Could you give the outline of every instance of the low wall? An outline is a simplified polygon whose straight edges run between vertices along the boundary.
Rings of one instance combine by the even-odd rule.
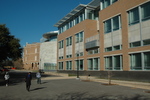
[[[93,76],[104,79],[108,78],[108,75],[111,75],[111,78],[114,79],[121,80],[136,81],[146,82],[150,82],[150,71],[108,71],[110,72],[106,71],[79,71],[79,76],[89,76],[87,75]],[[77,75],[77,71],[71,71],[59,70],[56,72],[61,73],[66,73],[70,75]]]

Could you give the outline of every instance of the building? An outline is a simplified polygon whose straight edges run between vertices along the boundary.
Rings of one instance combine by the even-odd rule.
[[[25,47],[23,49],[23,63],[24,69],[32,70],[36,70],[40,68],[38,68],[39,66],[39,55],[40,47],[40,43],[36,43],[30,44],[27,43]]]
[[[75,75],[79,71],[79,75],[96,75],[105,78],[107,75],[107,71],[111,71],[115,79],[139,79],[144,80],[149,79],[150,63],[150,12],[149,14],[150,6],[150,0],[92,0],[89,4],[85,5],[81,3],[53,26],[58,27],[59,32],[58,39],[58,58],[57,62],[58,66],[58,71],[61,72],[74,73]]]
[[[39,69],[41,69],[45,71],[56,71],[56,68],[57,64],[56,66],[57,60],[57,39],[58,31],[50,31],[52,32],[48,32],[44,34],[43,35],[43,36],[41,40],[40,49],[40,58]]]

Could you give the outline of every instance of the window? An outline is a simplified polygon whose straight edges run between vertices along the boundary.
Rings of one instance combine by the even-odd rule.
[[[59,49],[63,48],[63,40],[59,42]]]
[[[133,48],[131,47],[136,47],[141,46],[141,42],[139,41],[135,42],[130,43],[130,47]]]
[[[101,10],[116,2],[117,1],[119,0],[101,0]]]
[[[131,70],[150,70],[150,52],[142,52],[140,53],[130,54],[130,66]]]
[[[109,47],[105,48],[105,51],[107,52],[112,51],[112,47]]]
[[[88,59],[88,70],[98,70],[99,68],[99,58],[90,58],[92,59]]]
[[[99,53],[99,48],[95,48],[97,49],[88,50],[88,54],[90,55],[91,54],[95,54]]]
[[[72,61],[66,61],[66,70],[72,70]]]
[[[121,50],[121,45],[117,45],[112,47],[114,48],[112,49],[117,50]]]
[[[144,52],[144,69],[149,70],[150,70],[150,52],[146,52],[145,54]]]
[[[105,57],[105,69],[108,70],[122,70],[122,56],[121,55],[117,55],[115,56],[111,56]]]
[[[84,31],[80,32],[76,34],[75,35],[76,43],[83,42],[83,35],[85,34],[82,32]]]
[[[113,21],[113,31],[120,29],[119,28],[119,17],[117,16],[112,19]]]
[[[120,60],[121,56],[114,56],[114,70],[120,70],[121,62]]]
[[[137,53],[135,54],[131,54],[130,57],[130,65],[131,63],[130,67],[131,65],[131,70],[142,70],[142,66],[141,53]]]
[[[105,21],[104,25],[105,24],[104,28],[105,26],[105,33],[107,33],[111,32],[111,20],[110,19],[106,21]]]
[[[139,22],[139,11],[138,7],[136,8],[135,8],[131,10],[127,13],[129,13],[129,25],[135,24]]]
[[[143,45],[150,45],[150,39],[146,39],[148,40],[143,40]]]
[[[147,3],[141,6],[142,19],[143,20],[145,20],[150,19],[150,12],[149,14],[150,8],[150,2]]]
[[[116,16],[110,19],[105,21],[104,24],[104,33],[108,33],[114,31],[119,30],[121,26],[120,17],[121,16]]]
[[[147,3],[146,3],[133,9],[129,11],[128,10],[129,21],[129,25],[133,25],[134,24],[139,23],[140,19],[142,21],[150,19],[150,12],[149,14],[150,8],[150,2],[149,2]]]
[[[70,38],[66,38],[66,46],[68,46],[72,45],[72,37],[68,37]]]
[[[112,57],[106,57],[105,60],[105,69],[108,70],[112,70]]]
[[[76,69],[79,68],[79,70],[83,70],[83,60],[76,60]]]
[[[63,62],[59,62],[59,70],[63,70]]]
[[[66,55],[66,58],[72,58],[72,55]]]

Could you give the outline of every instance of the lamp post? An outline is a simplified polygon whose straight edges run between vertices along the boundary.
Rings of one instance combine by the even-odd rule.
[[[79,51],[77,51],[77,63],[78,61],[77,66],[77,79],[79,79]]]

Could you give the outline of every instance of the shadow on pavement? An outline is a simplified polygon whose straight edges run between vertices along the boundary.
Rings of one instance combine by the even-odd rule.
[[[29,91],[33,91],[43,89],[47,87],[38,87],[40,88],[36,88]]]
[[[62,93],[64,94],[57,95],[56,100],[148,100],[150,99],[138,94],[134,96],[130,97],[127,97],[123,95],[116,95],[118,96],[110,95],[104,95],[106,94],[97,97],[95,96],[90,95],[87,93]]]

